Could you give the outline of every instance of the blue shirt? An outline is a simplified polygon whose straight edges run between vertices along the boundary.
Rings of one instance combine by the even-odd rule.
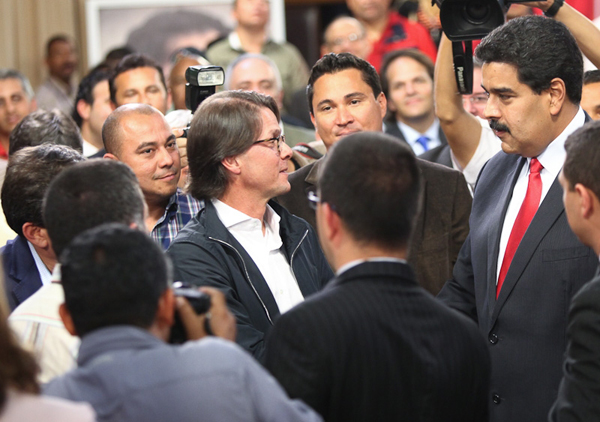
[[[170,345],[155,337],[147,331],[131,326],[114,326],[96,330],[83,337],[78,358],[78,368],[52,381],[44,387],[44,394],[70,400],[90,403],[96,412],[98,421],[138,421],[151,422],[176,421],[180,422],[215,421],[240,422],[267,421],[321,421],[321,417],[301,401],[289,399],[283,389],[267,371],[237,345],[219,338],[211,337],[181,345]]]
[[[163,215],[155,225],[151,232],[151,237],[166,250],[179,231],[204,207],[203,201],[198,201],[190,195],[185,194],[178,188],[175,194],[171,197]]]

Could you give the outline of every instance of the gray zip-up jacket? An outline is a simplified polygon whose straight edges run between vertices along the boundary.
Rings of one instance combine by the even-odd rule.
[[[209,286],[218,288],[225,294],[229,309],[237,319],[237,343],[254,355],[261,362],[263,357],[265,336],[280,314],[277,304],[261,272],[245,250],[221,222],[212,203],[208,200],[204,209],[181,230],[167,251],[174,264],[175,280],[187,282],[199,286]],[[292,269],[301,291],[305,298],[322,289],[329,280],[333,278],[333,274],[324,256],[314,231],[310,225],[303,220],[291,214],[272,200],[269,204],[280,217],[280,233],[283,243],[283,251]]]

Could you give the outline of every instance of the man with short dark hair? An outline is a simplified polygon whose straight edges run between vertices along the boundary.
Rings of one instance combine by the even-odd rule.
[[[312,119],[318,133],[328,149],[341,139],[352,133],[364,131],[382,131],[382,122],[386,112],[386,98],[382,91],[379,77],[374,67],[364,60],[347,53],[335,54],[331,53],[320,59],[312,69],[307,90]],[[452,272],[452,268],[469,229],[468,221],[471,202],[471,197],[463,176],[458,172],[449,168],[418,159],[417,162],[423,174],[425,191],[423,210],[418,216],[407,260],[414,266],[420,284],[432,293],[437,293]],[[310,208],[306,197],[307,191],[315,191],[322,159],[304,167],[290,176],[291,191],[277,199],[290,212],[304,219],[316,228],[314,209]]]
[[[600,70],[596,70],[585,71],[584,77],[581,102],[582,107],[594,121],[600,119]]]
[[[0,159],[5,161],[8,159],[9,143],[9,137],[11,132],[24,117],[36,109],[36,102],[34,98],[34,93],[28,79],[21,73],[12,69],[0,69]]]
[[[201,420],[216,421],[320,421],[319,417],[303,403],[290,400],[282,389],[261,366],[229,340],[235,339],[235,320],[227,309],[223,295],[214,289],[203,289],[210,297],[210,317],[196,314],[183,298],[176,298],[171,287],[171,267],[160,247],[141,231],[113,224],[98,227],[80,234],[61,255],[61,271],[66,303],[60,306],[60,315],[70,333],[80,336],[82,340],[78,359],[78,368],[50,382],[44,389],[44,394],[90,403],[102,420],[114,422],[127,420],[152,422],[170,420],[184,422]],[[191,341],[182,346],[167,344],[176,306]],[[205,322],[218,337],[206,338]]]
[[[593,421],[600,412],[599,377],[600,359],[599,333],[600,297],[600,278],[597,272],[593,279],[582,287],[572,300],[570,305],[567,329],[567,345],[563,370],[563,376],[556,401],[551,410],[549,420],[557,422]],[[588,124],[574,132],[565,143],[567,155],[559,180],[563,189],[563,200],[568,221],[570,226],[581,242],[593,249],[596,256],[600,256],[600,178],[596,170],[600,164],[600,150],[598,140],[600,136],[600,121]]]
[[[81,154],[83,150],[81,134],[75,123],[71,117],[58,110],[47,111],[43,110],[38,110],[31,113],[21,120],[11,133],[9,140],[9,156],[11,157],[16,152],[26,147],[42,145],[43,144],[52,144],[69,146]]]
[[[442,301],[477,321],[481,332],[488,340],[492,363],[490,406],[492,422],[545,420],[549,409],[556,397],[566,343],[564,334],[567,328],[566,310],[572,297],[593,274],[598,266],[598,257],[588,248],[581,244],[568,225],[561,199],[563,193],[557,178],[565,159],[564,143],[568,135],[584,124],[586,118],[580,105],[583,69],[582,57],[575,40],[563,23],[537,16],[528,16],[511,20],[484,37],[475,54],[482,62],[482,84],[489,97],[484,113],[491,127],[502,142],[503,151],[489,160],[478,178],[470,221],[471,231],[460,253],[453,275],[438,295]]]
[[[452,167],[452,163],[447,145],[446,138],[435,115],[433,85],[434,64],[431,59],[421,52],[414,49],[396,51],[388,54],[384,58],[380,73],[382,89],[388,101],[388,113],[384,121],[385,127],[385,133],[395,136],[407,143],[418,156],[423,159]]]
[[[400,418],[413,421],[420,420],[478,422],[486,420],[490,364],[485,344],[472,321],[440,304],[419,285],[406,259],[415,220],[420,208],[422,189],[421,171],[409,147],[391,136],[373,132],[351,134],[335,144],[330,150],[322,166],[315,201],[320,240],[329,261],[337,273],[327,288],[296,307],[278,320],[267,340],[266,366],[282,384],[290,396],[303,399],[328,421],[388,421]]]
[[[104,122],[113,109],[111,104],[109,86],[108,82],[110,75],[109,71],[102,68],[93,69],[93,70],[81,80],[78,89],[72,116],[77,125],[80,129],[83,141],[83,155],[89,157],[97,153],[103,148],[102,135],[102,126]]]
[[[246,53],[260,53],[270,58],[277,66],[281,75],[284,98],[283,103],[286,108],[291,106],[292,94],[305,85],[308,74],[307,65],[299,50],[289,42],[279,43],[270,39],[268,30],[270,13],[270,5],[268,0],[234,0],[232,10],[232,16],[236,23],[236,27],[228,36],[214,42],[207,48],[207,58],[213,64],[226,68],[237,57]]]
[[[249,91],[224,91],[211,96],[202,103],[194,115],[188,137],[188,152],[190,171],[190,192],[195,198],[205,201],[206,206],[177,236],[168,251],[174,262],[176,279],[198,285],[206,285],[218,288],[225,293],[229,307],[237,320],[238,328],[237,342],[259,360],[264,356],[264,337],[279,316],[323,287],[333,275],[319,246],[315,233],[306,222],[292,215],[271,199],[290,190],[287,172],[291,149],[285,143],[279,125],[279,111],[272,97]]]
[[[150,105],[156,108],[164,115],[171,106],[171,96],[166,84],[162,68],[153,59],[141,54],[131,54],[123,58],[116,67],[109,80],[110,97],[114,108],[131,103],[141,103]]]
[[[7,296],[11,310],[15,308],[42,286],[51,282],[51,275],[57,260],[42,217],[42,204],[45,193],[52,179],[64,169],[85,158],[67,146],[46,144],[27,148],[12,154],[1,193],[2,207],[8,224],[18,235],[15,239],[8,242],[1,250]]]
[[[73,238],[87,229],[111,222],[117,222],[144,230],[145,204],[137,179],[129,167],[116,161],[95,159],[78,163],[64,170],[53,180],[45,194],[43,212],[43,220],[54,251],[59,260],[62,252]],[[76,363],[79,340],[67,332],[58,313],[58,308],[65,300],[59,277],[55,272],[53,282],[43,286],[13,311],[9,317],[9,324],[18,337],[22,345],[35,353],[41,370],[38,378],[41,383],[45,383],[75,367]]]
[[[73,102],[76,94],[77,86],[72,77],[77,68],[78,60],[73,42],[67,35],[55,35],[49,39],[46,45],[46,50],[45,63],[48,69],[49,74],[47,80],[38,89],[36,95],[39,108],[46,110],[52,110],[57,108],[67,115],[71,115],[73,108]]]
[[[181,174],[180,154],[175,137],[161,112],[150,105],[137,103],[121,106],[111,113],[103,125],[102,135],[106,152],[104,158],[120,161],[128,165],[137,176],[148,208],[148,214],[146,218],[146,227],[151,236],[166,250],[179,230],[184,227],[191,218],[196,215],[202,206],[200,202],[178,189],[178,184]]]

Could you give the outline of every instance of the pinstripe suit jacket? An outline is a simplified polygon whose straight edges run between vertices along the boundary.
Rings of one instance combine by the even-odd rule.
[[[320,413],[326,421],[458,421],[486,421],[489,374],[489,358],[484,341],[471,321],[441,304],[417,284],[412,270],[408,265],[397,262],[364,262],[349,269],[333,280],[324,290],[281,316],[267,340],[266,365],[292,398],[300,398]]]
[[[491,380],[490,417],[491,422],[518,421],[545,421],[549,410],[555,399],[562,374],[561,369],[566,342],[567,315],[571,299],[584,283],[592,278],[598,265],[598,257],[588,248],[581,244],[569,227],[562,202],[562,189],[559,182],[555,180],[527,230],[516,252],[497,301],[495,297],[500,236],[505,215],[518,175],[526,161],[525,158],[500,152],[490,160],[481,172],[475,191],[470,221],[471,231],[461,250],[453,271],[453,278],[447,282],[438,297],[451,307],[459,310],[478,322],[481,333],[487,338],[493,367]]]

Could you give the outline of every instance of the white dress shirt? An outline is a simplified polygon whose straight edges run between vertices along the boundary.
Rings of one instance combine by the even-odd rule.
[[[27,241],[29,248],[37,268],[43,286],[51,283],[52,279],[52,275],[49,270],[43,262],[41,258],[38,254],[33,245],[28,241]]]
[[[559,174],[563,166],[566,156],[564,145],[568,136],[583,125],[585,121],[585,116],[583,111],[580,107],[576,115],[570,123],[558,137],[552,142],[548,146],[537,158],[543,167],[540,175],[542,182],[542,192],[540,200],[540,204],[542,203],[551,186]],[[522,204],[525,198],[528,186],[529,172],[529,165],[532,158],[527,158],[527,163],[523,166],[513,190],[513,194],[507,210],[502,228],[496,275],[496,283],[499,275],[510,234]]]
[[[428,150],[432,149],[441,145],[440,134],[439,130],[440,128],[439,120],[436,118],[431,126],[427,130],[425,133],[421,133],[402,122],[398,121],[397,123],[400,130],[404,136],[406,141],[410,146],[415,154],[418,156],[426,151],[421,144],[416,141],[422,136],[426,136],[430,139],[427,142]]]
[[[279,233],[279,227],[280,217],[268,204],[262,221],[247,215],[216,199],[211,201],[215,207],[218,217],[228,230],[242,246],[257,266],[270,289],[278,306],[280,313],[282,314],[304,300],[303,296],[290,266],[281,248],[283,243]],[[264,235],[262,230],[263,222],[265,227]]]

